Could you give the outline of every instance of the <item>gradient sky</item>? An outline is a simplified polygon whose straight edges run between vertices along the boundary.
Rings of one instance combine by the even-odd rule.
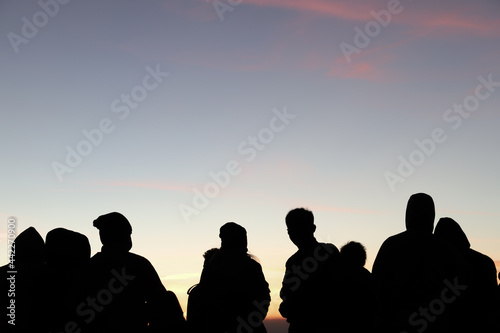
[[[2,151],[0,198],[0,247],[4,248],[0,264],[7,263],[6,246],[7,218],[16,216],[19,232],[33,225],[42,235],[59,226],[87,234],[94,254],[101,249],[97,231],[91,224],[97,216],[117,210],[133,223],[133,251],[151,260],[167,288],[175,292],[185,310],[188,288],[199,281],[205,249],[219,246],[218,230],[226,221],[234,221],[247,228],[250,252],[259,258],[272,291],[271,317],[278,316],[279,294],[286,259],[297,250],[288,238],[283,218],[292,207],[307,207],[315,213],[318,240],[341,246],[352,239],[367,246],[369,270],[381,244],[387,237],[404,230],[404,210],[410,194],[423,191],[434,197],[437,217],[450,216],[462,225],[474,249],[489,255],[500,266],[500,158],[498,153],[500,114],[500,3],[496,1],[378,1],[276,0],[209,1],[195,0],[157,1],[112,0],[96,2],[72,1],[54,6],[54,1],[41,0],[51,4],[46,15],[38,2],[0,1],[0,146]],[[68,149],[86,153],[72,168],[67,162]],[[85,143],[84,130],[94,134],[95,144]],[[109,133],[95,134],[99,125]],[[213,174],[219,175],[220,186],[213,181]],[[211,197],[204,200],[197,193],[208,193]],[[283,122],[276,115],[289,114]],[[418,165],[409,169],[409,160]]]

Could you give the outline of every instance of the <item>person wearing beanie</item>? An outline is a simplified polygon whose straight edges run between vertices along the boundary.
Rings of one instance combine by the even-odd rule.
[[[245,332],[266,333],[266,328],[262,322],[267,314],[270,301],[270,292],[268,284],[264,276],[261,265],[248,253],[247,244],[247,234],[245,228],[233,222],[228,222],[220,228],[219,235],[221,242],[220,250],[205,264],[198,287],[203,299],[201,307],[205,309],[201,324],[193,325],[195,327],[202,328],[201,332],[220,333],[230,333]]]

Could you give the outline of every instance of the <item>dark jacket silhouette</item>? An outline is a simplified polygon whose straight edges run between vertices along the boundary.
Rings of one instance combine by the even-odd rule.
[[[103,246],[100,252],[94,255],[85,267],[82,275],[80,292],[75,295],[73,305],[75,321],[82,332],[131,333],[154,332],[183,332],[185,328],[185,323],[181,308],[176,297],[173,293],[166,290],[154,268],[148,260],[143,257],[129,252],[132,246],[131,236],[132,228],[127,219],[119,213],[110,213],[99,217],[94,222],[94,226],[99,229],[99,233]]]
[[[64,332],[66,323],[71,320],[71,311],[68,305],[69,299],[71,296],[70,291],[74,286],[76,280],[82,272],[82,268],[90,258],[91,254],[90,244],[88,238],[83,234],[63,228],[56,228],[47,233],[46,240],[46,251],[47,255],[45,284],[49,286],[51,303],[53,304],[51,313],[46,318],[51,332]]]
[[[208,304],[205,304],[204,299],[203,291],[199,284],[196,284],[189,288],[188,293],[188,299],[186,319],[188,330],[188,332],[192,333],[203,332],[206,330],[206,316],[208,309]],[[220,250],[219,248],[211,248],[203,254],[204,262],[203,267],[204,269],[211,260]]]
[[[461,275],[461,267],[458,253],[449,245],[432,234],[435,216],[434,203],[431,197],[426,194],[421,193],[410,196],[406,211],[406,231],[388,238],[382,245],[375,260],[372,273],[378,304],[378,313],[376,325],[376,332],[392,333],[409,332],[449,332],[451,313],[458,297],[467,288]]]
[[[339,297],[338,300],[340,308],[339,311],[340,332],[363,333],[372,331],[374,323],[376,308],[376,302],[371,274],[364,266],[366,262],[366,251],[363,245],[357,242],[351,241],[342,247],[340,251],[339,269],[340,279]]]
[[[0,323],[0,332],[47,332],[48,328],[47,322],[48,310],[46,304],[49,294],[47,291],[48,287],[44,285],[45,273],[45,245],[43,239],[34,227],[30,227],[18,235],[15,239],[13,249],[15,252],[13,266],[7,265],[0,267],[1,284],[3,288],[1,293],[2,307]],[[14,316],[7,316],[12,313],[8,306],[12,307],[11,300],[14,300]],[[17,273],[7,273],[12,271]],[[13,285],[11,290],[11,281]]]
[[[464,293],[459,309],[454,319],[453,326],[453,332],[470,332],[474,331],[483,332],[493,332],[494,320],[495,293],[497,286],[497,276],[495,264],[491,258],[470,248],[470,244],[466,235],[457,222],[450,218],[441,218],[436,226],[434,234],[452,244],[457,249],[463,264],[465,284],[469,287]]]
[[[291,241],[298,247],[298,251],[288,259],[285,266],[286,270],[280,294],[282,301],[279,310],[282,316],[288,320],[290,333],[301,332],[307,333],[331,331],[338,326],[337,317],[338,288],[339,278],[337,268],[337,263],[339,251],[333,244],[319,243],[314,236],[315,227],[313,213],[303,208],[297,208],[289,212],[286,217],[286,223]]]
[[[198,288],[204,299],[204,307],[206,313],[202,332],[219,333],[235,333],[244,332],[265,333],[266,329],[262,322],[267,314],[270,301],[270,292],[260,264],[248,255],[246,229],[233,222],[228,222],[220,228],[221,248],[204,267]]]

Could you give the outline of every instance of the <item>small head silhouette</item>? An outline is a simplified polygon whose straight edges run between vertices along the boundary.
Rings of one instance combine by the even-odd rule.
[[[364,267],[366,260],[366,249],[362,244],[358,242],[350,241],[341,248],[340,253],[342,259],[344,263],[348,264],[349,266]]]
[[[101,241],[104,246],[118,250],[123,250],[127,251],[131,249],[132,245],[131,236],[132,228],[125,216],[117,212],[112,212],[98,217],[93,223],[94,227],[98,228]]]
[[[312,212],[304,208],[297,208],[290,211],[286,216],[285,221],[287,226],[287,230],[291,241],[299,248],[301,248],[314,241],[314,233],[316,229],[314,222],[314,216]]]
[[[204,268],[216,254],[220,251],[219,248],[212,248],[208,250],[203,254],[204,262],[204,266],[203,264]]]
[[[225,224],[220,228],[219,236],[221,239],[221,251],[236,252],[240,252],[245,253],[248,251],[247,246],[247,234],[245,228],[233,222],[229,222]]]
[[[432,197],[427,194],[423,193],[418,193],[412,195],[409,199],[407,206],[406,213],[406,227],[407,231],[417,234],[426,235],[431,235],[434,227],[435,212],[435,208],[434,203]]]
[[[436,226],[434,233],[437,236],[446,240],[454,246],[458,250],[466,250],[470,248],[470,244],[467,237],[458,223],[451,218],[445,217],[439,220]]]

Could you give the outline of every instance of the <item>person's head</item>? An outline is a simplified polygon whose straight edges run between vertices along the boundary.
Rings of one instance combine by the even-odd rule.
[[[48,232],[46,236],[47,263],[54,266],[77,266],[82,264],[90,258],[91,252],[90,244],[88,238],[83,234],[63,228],[57,228]]]
[[[15,239],[14,243],[15,255],[15,262],[18,266],[27,267],[40,265],[46,262],[46,252],[45,243],[42,237],[34,227],[29,227],[29,228],[20,233]]]
[[[434,227],[435,212],[435,208],[434,203],[432,197],[427,194],[423,193],[418,193],[412,195],[409,199],[406,210],[406,227],[407,231],[417,234],[426,235],[431,235]]]
[[[292,242],[299,248],[300,248],[308,244],[314,240],[314,233],[316,229],[314,222],[314,217],[312,212],[304,208],[297,208],[288,212],[285,219],[286,224],[289,237]]]
[[[247,234],[245,228],[233,222],[229,222],[225,224],[220,228],[219,236],[221,239],[221,251],[227,252],[240,253],[247,253]]]
[[[354,266],[364,267],[366,260],[366,249],[362,244],[358,242],[351,241],[346,244],[340,249],[340,254],[343,261],[348,264]]]
[[[204,262],[204,267],[208,264],[213,257],[220,251],[219,248],[212,248],[208,250],[203,254]]]
[[[100,238],[103,245],[107,248],[118,250],[129,251],[132,246],[132,242],[131,238],[132,228],[125,216],[117,212],[112,212],[98,217],[93,223],[93,224],[99,231]]]
[[[439,220],[434,231],[435,235],[447,241],[453,245],[457,250],[466,250],[470,248],[470,244],[467,237],[458,223],[451,218],[445,217]]]

